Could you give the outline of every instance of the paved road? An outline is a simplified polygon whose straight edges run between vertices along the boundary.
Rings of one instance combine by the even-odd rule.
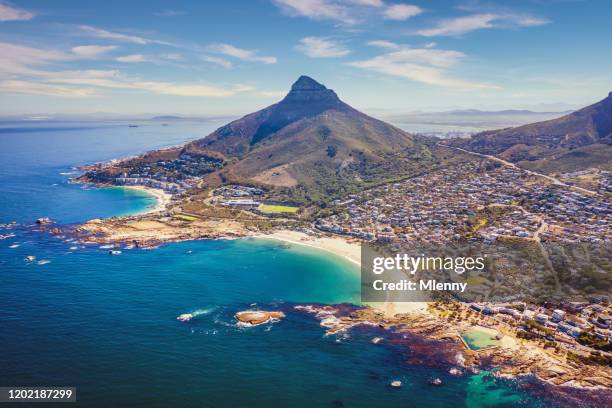
[[[574,190],[590,195],[594,195],[599,196],[600,194],[594,191],[571,185],[563,182],[558,179],[551,176],[529,170],[528,170],[508,161],[502,159],[495,156],[483,154],[466,150],[461,148],[442,144],[438,143],[438,146],[444,147],[457,150],[466,153],[490,159],[501,163],[510,167],[518,169],[523,171],[529,174],[547,179],[552,182],[556,185],[563,186],[568,188]]]

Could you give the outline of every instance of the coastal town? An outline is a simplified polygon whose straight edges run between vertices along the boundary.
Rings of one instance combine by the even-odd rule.
[[[602,243],[610,240],[612,228],[612,203],[601,196],[581,194],[515,168],[504,166],[485,160],[471,160],[398,183],[378,187],[336,202],[335,214],[315,221],[318,230],[357,237],[364,240],[399,241],[409,242],[416,241],[438,242],[477,237],[482,240],[492,242],[501,237],[537,238],[568,242]]]
[[[482,158],[470,157],[424,175],[377,187],[336,201],[326,211],[328,215],[309,218],[303,215],[303,209],[269,201],[269,193],[264,188],[237,184],[224,185],[210,191],[205,205],[214,213],[224,208],[231,208],[248,217],[276,220],[275,228],[292,229],[306,232],[306,237],[326,236],[387,244],[433,243],[437,245],[459,240],[491,244],[514,240],[544,244],[552,242],[602,244],[610,241],[612,205],[606,197],[596,194],[586,194],[557,185],[545,178]],[[612,310],[607,299],[592,297],[588,301],[571,303],[487,302],[452,302],[439,307],[447,311],[458,307],[467,315],[476,313],[492,326],[526,342],[564,350],[570,357],[587,363],[597,361],[610,364]],[[169,222],[176,229],[195,228],[190,237],[198,236],[197,226],[207,218],[193,212],[185,213],[185,204],[168,208],[166,216],[154,218],[158,224],[174,214]],[[266,208],[291,208],[292,211],[261,211]],[[252,233],[246,230],[234,230],[237,236]],[[180,193],[174,197],[177,203],[182,203]],[[121,176],[115,183],[123,183]]]

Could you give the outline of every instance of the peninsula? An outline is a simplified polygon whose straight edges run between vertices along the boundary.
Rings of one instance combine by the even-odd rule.
[[[162,190],[172,197],[159,212],[87,222],[73,231],[84,241],[108,244],[120,242],[141,247],[155,246],[165,242],[209,238],[265,237],[327,250],[360,265],[360,245],[365,243],[389,249],[403,245],[470,243],[512,247],[524,255],[522,264],[507,264],[500,271],[501,280],[481,285],[485,300],[505,292],[535,300],[554,285],[556,296],[546,302],[522,300],[505,302],[452,300],[407,304],[391,300],[343,314],[334,309],[311,309],[333,333],[367,322],[390,329],[420,327],[416,334],[441,340],[453,338],[457,347],[463,347],[460,334],[480,325],[496,331],[505,345],[486,351],[488,358],[476,358],[478,353],[467,350],[472,366],[491,363],[502,367],[505,374],[533,374],[553,384],[611,388],[611,326],[609,246],[612,231],[611,172],[609,157],[603,161],[598,152],[607,152],[612,135],[612,97],[560,119],[498,132],[487,132],[466,140],[441,141],[432,137],[411,134],[359,112],[342,101],[333,91],[309,77],[301,75],[282,101],[229,123],[208,136],[182,146],[148,152],[137,157],[85,166],[77,182],[108,186],[144,186]],[[572,287],[603,289],[604,296],[571,303],[557,290],[571,283]],[[587,264],[566,252],[555,251],[556,245],[596,245]],[[571,127],[573,134],[568,138],[557,137]],[[567,273],[569,265],[580,266]]]

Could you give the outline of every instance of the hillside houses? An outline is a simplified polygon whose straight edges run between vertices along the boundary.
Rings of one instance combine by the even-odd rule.
[[[333,215],[317,221],[316,226],[321,230],[360,237],[389,240],[443,242],[467,235],[494,242],[499,237],[533,238],[540,227],[545,227],[540,231],[542,239],[552,239],[572,242],[577,241],[602,242],[609,240],[612,229],[612,203],[604,198],[586,196],[559,186],[515,168],[504,166],[498,167],[488,166],[486,161],[475,160],[439,170],[426,175],[375,188],[359,194],[352,195],[345,201],[336,203],[338,211]]]

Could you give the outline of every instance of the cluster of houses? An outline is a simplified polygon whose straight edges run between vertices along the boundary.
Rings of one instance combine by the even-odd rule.
[[[489,223],[478,230],[478,234],[487,242],[494,242],[498,237],[505,236],[511,236],[523,238],[533,237],[536,231],[539,227],[541,223],[540,219],[537,215],[522,211],[514,206],[508,211],[504,211],[498,218],[495,223]]]
[[[187,181],[178,181],[174,182],[158,180],[146,177],[141,177],[137,174],[133,175],[119,177],[115,179],[115,184],[120,185],[137,185],[160,189],[172,194],[179,194],[184,192],[192,186]]]
[[[531,321],[554,332],[554,336],[547,337],[548,339],[573,344],[575,339],[583,333],[588,332],[601,341],[612,343],[612,334],[610,330],[612,326],[612,311],[610,307],[599,303],[581,302],[572,302],[565,304],[560,308],[553,308],[529,306],[521,302],[505,304],[470,303],[468,307],[483,314],[495,316],[496,318],[512,325],[518,325],[525,326],[525,323]]]
[[[226,185],[228,186],[223,186],[213,191],[213,195],[216,195],[226,197],[244,197],[261,196],[266,192],[264,190],[259,188],[239,185]]]
[[[612,229],[612,203],[604,197],[589,196],[557,186],[549,186],[545,188],[535,188],[532,194],[524,197],[524,206],[528,211],[544,214],[548,223],[558,227],[543,233],[543,239],[556,239],[560,237],[567,242],[576,242],[580,241],[597,242],[609,241]]]
[[[193,157],[187,154],[182,154],[179,159],[169,160],[162,160],[151,163],[136,161],[123,160],[124,163],[129,163],[129,170],[122,173],[120,177],[115,178],[114,183],[120,185],[141,185],[154,188],[158,188],[173,194],[182,193],[192,187],[193,180],[211,172],[223,166],[220,160],[203,157]],[[117,165],[119,162],[110,162]]]
[[[259,207],[262,203],[259,201],[249,198],[242,198],[240,199],[225,199],[217,201],[216,203],[225,206],[246,209],[255,209]]]
[[[179,159],[158,161],[148,166],[144,167],[143,171],[150,171],[154,174],[166,173],[167,175],[171,175],[178,179],[193,177],[199,177],[212,172],[222,167],[222,163],[221,160],[206,157],[194,156],[187,154],[182,154]]]
[[[485,160],[468,162],[445,168],[422,176],[375,188],[334,203],[337,210],[334,215],[318,220],[315,225],[319,230],[358,237],[365,240],[376,239],[383,241],[406,241],[425,240],[429,242],[444,242],[458,238],[466,231],[475,232],[483,240],[494,240],[501,236],[532,237],[543,221],[552,227],[542,234],[543,238],[572,241],[576,240],[596,242],[609,239],[612,228],[612,206],[606,198],[586,196],[509,166],[492,166]],[[489,217],[485,225],[473,225],[483,218],[481,210],[496,207],[506,207],[501,216]]]

